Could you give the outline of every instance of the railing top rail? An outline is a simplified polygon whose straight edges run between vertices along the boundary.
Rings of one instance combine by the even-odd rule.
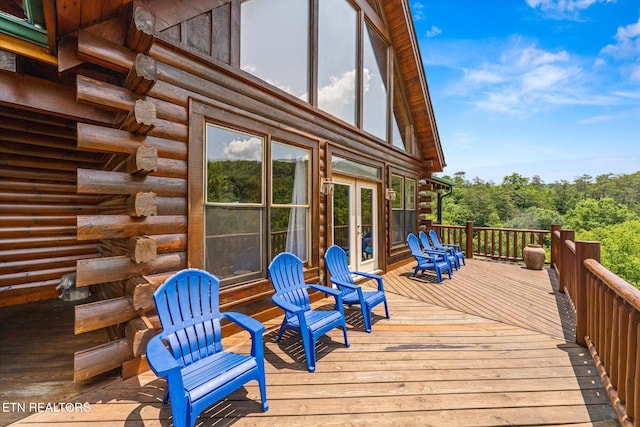
[[[448,228],[461,229],[465,229],[465,226],[459,225],[449,225],[439,224],[433,223],[432,226],[434,228]]]
[[[517,232],[538,233],[542,234],[545,233],[547,234],[551,232],[549,230],[529,229],[508,228],[494,227],[474,227],[474,229],[479,230],[497,230],[502,231]]]
[[[587,269],[619,296],[631,305],[636,310],[640,313],[640,290],[636,288],[618,276],[607,269],[594,259],[588,259],[583,262]]]
[[[574,255],[576,251],[576,249],[575,242],[571,240],[565,240],[564,243],[569,249]]]

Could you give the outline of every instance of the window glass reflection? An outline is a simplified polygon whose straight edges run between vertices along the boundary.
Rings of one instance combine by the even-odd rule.
[[[280,143],[273,141],[272,146],[272,197],[271,220],[271,258],[284,251],[291,252],[304,261],[308,260],[309,224],[309,164],[310,154],[307,150]]]
[[[240,60],[242,69],[303,100],[308,101],[309,63],[309,1],[273,0],[244,0],[241,5],[241,37]]]
[[[263,138],[216,126],[207,125],[207,203],[262,203],[263,151]]]
[[[367,25],[364,34],[364,57],[362,77],[363,95],[363,129],[373,135],[385,140],[387,140],[387,121],[388,101],[386,84],[387,80],[387,46],[374,29]]]
[[[357,11],[345,0],[323,0],[319,2],[318,31],[318,107],[350,123],[355,125],[356,109],[356,90],[357,74],[356,70],[357,18]]]

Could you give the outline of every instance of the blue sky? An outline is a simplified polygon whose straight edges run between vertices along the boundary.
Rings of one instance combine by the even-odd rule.
[[[476,178],[501,184],[503,177],[515,172],[530,178],[537,175],[546,183],[574,179],[585,174],[594,177],[604,173],[627,174],[640,171],[640,0],[409,0],[447,166],[439,176],[451,176],[462,171],[469,180]]]

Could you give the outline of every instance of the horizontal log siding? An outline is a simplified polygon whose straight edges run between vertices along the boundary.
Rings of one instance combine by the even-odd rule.
[[[75,169],[80,165],[84,167],[94,167],[105,162],[105,153],[80,153],[76,147],[76,129],[73,121],[24,110],[18,107],[38,107],[35,98],[22,99],[16,95],[14,99],[17,105],[0,107],[0,124],[4,130],[0,136],[0,307],[57,297],[58,293],[55,289],[63,275],[75,272],[77,260],[97,257],[96,239],[77,240],[76,214],[95,215],[101,195],[77,195]],[[55,98],[66,99],[66,92],[61,88],[44,91],[51,97],[41,108],[45,108],[47,102],[53,103]],[[20,81],[31,81],[42,89],[49,84],[39,80],[23,77]],[[96,117],[106,117],[99,113]],[[68,110],[65,115],[74,113]]]

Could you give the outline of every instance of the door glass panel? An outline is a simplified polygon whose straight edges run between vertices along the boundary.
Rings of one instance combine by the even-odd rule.
[[[334,232],[333,243],[339,246],[350,256],[351,252],[350,229],[351,210],[350,206],[351,188],[349,185],[339,184],[335,184],[333,198],[333,234]]]
[[[360,188],[360,210],[361,232],[362,238],[361,245],[361,261],[372,260],[375,256],[374,250],[375,246],[374,237],[374,219],[373,210],[374,190],[371,188]]]

